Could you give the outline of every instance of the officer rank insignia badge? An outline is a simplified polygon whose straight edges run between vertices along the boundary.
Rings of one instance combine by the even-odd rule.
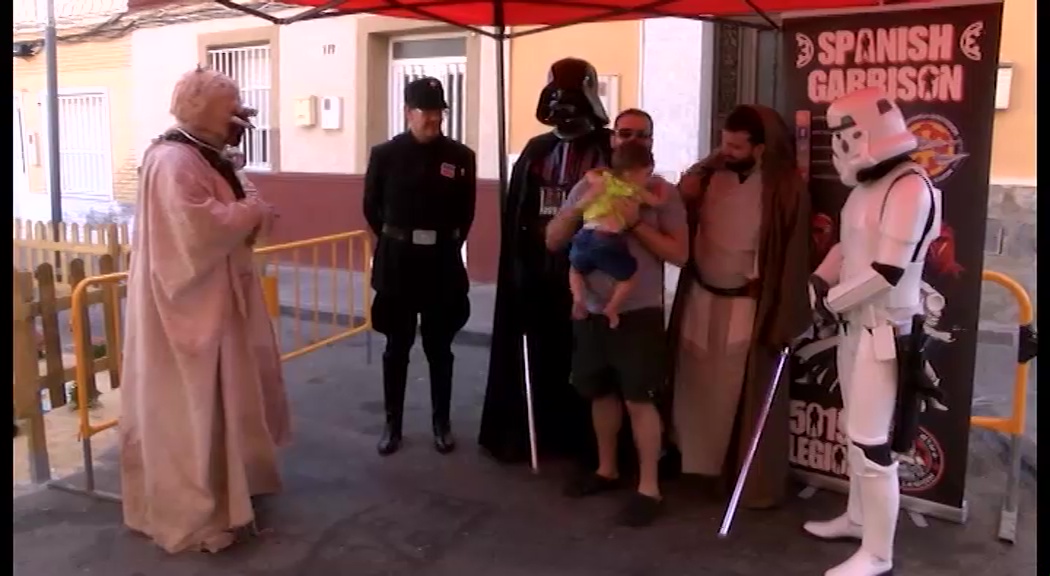
[[[450,178],[455,178],[456,167],[449,163],[442,163],[440,167],[440,173],[443,177]]]

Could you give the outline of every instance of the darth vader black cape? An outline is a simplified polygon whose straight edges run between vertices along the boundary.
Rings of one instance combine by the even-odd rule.
[[[544,229],[551,216],[539,214],[546,165],[551,162],[562,139],[551,132],[531,138],[514,165],[503,207],[501,243],[488,378],[479,436],[479,445],[496,460],[507,463],[526,461],[529,457],[529,438],[524,376],[523,335],[528,334],[529,359],[538,450],[541,456],[565,456],[593,461],[595,451],[588,406],[569,382],[573,342],[571,322],[571,295],[568,288],[568,266],[567,251],[552,253],[544,246]],[[567,142],[574,157],[591,157],[591,166],[580,165],[578,172],[608,164],[611,155],[609,130],[599,129]]]

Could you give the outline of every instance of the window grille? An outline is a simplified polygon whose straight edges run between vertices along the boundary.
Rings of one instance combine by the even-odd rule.
[[[269,44],[208,49],[208,67],[223,73],[235,80],[240,88],[242,101],[245,105],[258,111],[258,115],[252,119],[255,129],[246,132],[240,147],[245,156],[247,170],[272,170],[272,154],[273,148],[271,119],[271,94],[272,86],[271,53]]]

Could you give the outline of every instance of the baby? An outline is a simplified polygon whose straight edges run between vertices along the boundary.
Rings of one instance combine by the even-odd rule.
[[[590,189],[584,194],[583,214],[583,227],[573,238],[569,255],[570,263],[569,282],[573,300],[573,318],[582,319],[588,314],[585,303],[586,277],[597,270],[606,274],[615,281],[612,293],[603,311],[611,328],[616,328],[619,322],[619,310],[631,290],[638,264],[631,252],[624,232],[627,224],[618,209],[618,202],[625,200],[652,206],[660,204],[664,199],[646,188],[654,165],[652,152],[642,144],[627,141],[613,151],[612,168],[590,171],[584,179]]]

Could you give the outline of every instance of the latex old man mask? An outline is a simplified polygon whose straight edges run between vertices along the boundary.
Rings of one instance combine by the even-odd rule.
[[[220,149],[229,142],[236,117],[242,110],[239,88],[234,80],[217,71],[199,68],[184,75],[177,84],[173,92],[170,111],[179,124],[195,136]]]

